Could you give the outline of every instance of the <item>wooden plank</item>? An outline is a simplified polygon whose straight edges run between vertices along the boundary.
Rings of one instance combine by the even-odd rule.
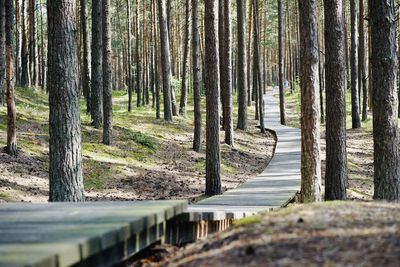
[[[9,203],[0,205],[0,266],[69,266],[88,259],[106,251],[112,252],[116,248],[120,248],[122,244],[130,249],[123,249],[136,252],[141,248],[162,239],[164,234],[166,221],[182,213],[186,208],[188,202],[180,200],[175,201],[112,202],[62,203],[30,204],[26,203]],[[117,255],[127,255],[127,251],[121,252],[116,250]],[[115,255],[110,255],[111,258],[116,260]]]

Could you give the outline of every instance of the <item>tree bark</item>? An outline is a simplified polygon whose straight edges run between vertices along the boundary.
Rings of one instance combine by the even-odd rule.
[[[92,6],[92,36],[91,63],[92,69],[91,92],[91,116],[93,121],[93,125],[96,129],[100,129],[103,122],[103,92],[102,51],[102,12],[101,1],[93,1]]]
[[[103,60],[102,65],[103,77],[103,110],[104,114],[103,133],[103,143],[107,145],[111,145],[112,141],[112,81],[111,77],[112,71],[111,46],[111,23],[110,0],[102,0],[102,40],[103,54],[102,52]]]
[[[5,24],[6,34],[5,38],[6,60],[6,79],[7,89],[6,93],[7,109],[7,144],[6,151],[9,155],[13,156],[17,156],[18,152],[17,146],[16,131],[16,118],[15,95],[15,60],[13,46],[14,22],[14,10],[13,1],[9,0],[4,2],[5,12]]]
[[[207,29],[205,32],[205,75],[206,97],[206,189],[205,194],[209,196],[220,194],[222,193],[221,186],[221,177],[220,170],[221,158],[219,134],[219,101],[220,97],[219,82],[219,62],[218,39],[218,1],[214,0],[205,0],[205,28]]]
[[[359,77],[358,72],[358,38],[357,19],[358,15],[357,8],[357,0],[350,0],[351,18],[351,51],[350,55],[351,67],[351,95],[352,125],[352,129],[356,129],[361,127],[361,124],[359,110],[359,86],[358,81]]]
[[[372,52],[372,60],[373,116],[374,161],[374,199],[399,200],[399,195],[400,187],[399,178],[400,174],[399,170],[398,133],[398,99],[396,79],[398,68],[397,48],[396,39],[396,6],[393,0],[389,1],[371,0],[369,8],[370,12]]]
[[[300,30],[300,76],[301,98],[301,119],[302,139],[301,162],[301,202],[305,203],[310,202],[321,201],[321,167],[320,144],[320,118],[319,95],[319,60],[317,0],[299,0]]]
[[[22,39],[21,58],[21,86],[25,88],[30,86],[30,80],[28,66],[28,43],[26,31],[26,1],[28,0],[22,0],[22,8],[21,6],[22,16],[21,18],[22,22],[22,29],[21,27],[22,35]]]
[[[5,30],[6,32],[5,25],[5,19],[6,21],[5,14],[5,0],[0,0],[0,106],[3,106],[5,102],[4,82],[6,73],[6,64],[5,43],[5,34],[6,36]]]
[[[189,22],[190,18],[190,0],[186,0],[186,9],[185,30],[184,48],[183,63],[182,80],[181,89],[180,106],[179,110],[179,114],[184,115],[186,115],[187,95],[187,76],[189,61],[189,50],[190,36],[189,32],[190,26]]]
[[[368,89],[367,84],[366,61],[366,55],[365,36],[364,29],[365,31],[364,20],[364,0],[359,0],[359,56],[359,67],[360,75],[361,79],[360,80],[362,91],[363,98],[362,103],[362,121],[366,121],[368,118]]]
[[[201,66],[200,43],[200,39],[198,17],[198,0],[192,0],[192,47],[193,81],[194,107],[194,129],[193,150],[199,153],[201,148],[202,134],[202,119],[201,96]]]
[[[259,120],[261,133],[265,133],[266,131],[264,124],[264,111],[263,94],[261,78],[260,50],[259,38],[258,17],[258,0],[253,0],[253,38],[254,38],[253,43],[254,47],[253,51],[254,55],[254,63],[253,61],[254,66],[253,71],[254,83],[255,85],[253,89],[256,94],[257,101],[256,104],[256,114],[258,114],[258,118]]]
[[[163,86],[164,116],[164,120],[168,122],[172,122],[172,114],[171,91],[171,68],[170,55],[169,42],[167,22],[167,15],[166,10],[165,1],[161,0],[158,0],[159,18],[159,25],[161,44],[161,52],[162,74]]]
[[[83,93],[86,99],[87,112],[90,112],[91,94],[90,84],[89,61],[89,46],[88,29],[87,20],[86,1],[88,0],[80,0],[80,7],[81,27],[82,35],[83,49],[82,61],[83,63],[81,72],[82,70],[81,78],[82,76]]]
[[[50,164],[49,168],[50,190],[50,196],[49,200],[54,202],[63,201],[84,201],[84,196],[82,170],[81,141],[81,131],[79,105],[79,99],[78,76],[79,78],[77,51],[76,10],[75,1],[71,0],[53,0],[47,2],[48,18],[48,70],[49,104],[50,110],[49,123],[50,141],[49,150]]]
[[[36,0],[29,0],[29,68],[31,80],[31,85],[37,86],[38,82],[37,63],[36,42],[36,9],[35,11],[36,5]]]
[[[246,31],[245,20],[246,22],[245,13],[245,9],[246,5],[245,1],[241,0],[237,0],[237,8],[238,46],[238,61],[237,66],[238,72],[237,76],[238,94],[238,121],[237,128],[243,130],[247,130],[248,126],[247,113],[247,97],[248,99],[246,84],[246,76],[247,72],[246,67],[246,54],[245,39]]]
[[[126,0],[127,6],[127,57],[127,69],[128,75],[127,73],[128,85],[128,112],[132,112],[132,96],[133,92],[132,63],[132,54],[131,33],[132,29],[131,22],[131,18],[130,14],[131,10],[130,0]]]
[[[283,21],[282,0],[278,0],[278,56],[279,78],[279,88],[280,110],[280,120],[282,125],[286,125],[285,110],[285,104],[284,83],[284,69],[283,62],[284,64],[283,49]],[[258,7],[253,7],[256,8]]]
[[[329,200],[346,199],[347,167],[346,136],[346,109],[345,98],[346,68],[344,42],[345,42],[342,0],[324,1],[325,25],[325,42],[326,72],[325,76],[326,80],[325,84],[326,88],[326,166],[325,189],[325,199]]]
[[[234,144],[233,129],[233,118],[232,111],[233,113],[232,98],[232,53],[231,44],[232,40],[231,33],[231,15],[230,0],[224,0],[223,5],[223,14],[224,21],[223,26],[224,30],[223,33],[224,37],[222,46],[223,46],[222,68],[223,74],[221,73],[222,78],[223,76],[221,90],[223,93],[224,97],[222,101],[224,115],[223,115],[225,135],[225,143],[231,146],[235,145]]]

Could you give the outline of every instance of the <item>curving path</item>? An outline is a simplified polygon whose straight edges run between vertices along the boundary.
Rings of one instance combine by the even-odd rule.
[[[277,143],[274,155],[271,161],[265,170],[255,178],[248,181],[243,184],[236,189],[228,190],[224,194],[206,199],[189,206],[187,215],[189,220],[195,221],[206,220],[239,219],[263,211],[268,211],[285,206],[296,194],[300,190],[301,172],[301,133],[300,129],[284,126],[280,124],[280,117],[278,101],[275,95],[279,93],[275,87],[273,90],[269,90],[264,96],[265,114],[264,122],[267,129],[274,132],[277,138]]]

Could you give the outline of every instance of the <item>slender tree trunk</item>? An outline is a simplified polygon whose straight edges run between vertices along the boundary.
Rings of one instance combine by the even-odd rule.
[[[202,134],[202,120],[201,97],[201,66],[200,43],[200,39],[198,17],[198,4],[199,0],[192,0],[192,47],[193,81],[194,107],[194,131],[193,150],[199,153],[201,148]]]
[[[36,0],[29,0],[29,68],[31,80],[31,84],[35,86],[38,84],[37,64],[36,43],[36,9],[35,11],[36,5]]]
[[[245,16],[245,12],[246,2],[242,0],[236,0],[237,7],[237,11],[238,45],[238,61],[237,66],[238,72],[237,76],[238,94],[238,121],[237,128],[243,130],[247,130],[248,126],[247,113],[247,97],[248,99],[246,84],[247,77],[246,76],[247,72],[246,67],[246,51],[245,42],[246,28],[245,23],[246,19]]]
[[[230,1],[228,0],[224,0],[223,5],[224,21],[223,25],[224,29],[223,34],[224,34],[223,43],[223,55],[222,60],[223,70],[223,74],[221,73],[223,80],[223,85],[220,90],[224,91],[223,108],[223,115],[225,135],[225,143],[231,146],[235,145],[234,144],[233,129],[233,124],[232,87],[232,55],[231,44],[232,40],[231,33],[231,23],[230,12],[231,14]]]
[[[15,60],[13,48],[14,18],[14,10],[13,1],[7,0],[1,4],[5,7],[5,24],[6,34],[5,38],[6,60],[6,81],[7,89],[6,93],[7,105],[7,144],[6,151],[9,155],[13,156],[17,156],[18,152],[17,146],[16,131],[16,118],[15,95]]]
[[[261,78],[260,50],[259,38],[258,19],[258,0],[253,0],[253,34],[254,38],[253,43],[254,47],[253,51],[254,55],[254,67],[253,69],[255,82],[256,86],[254,86],[254,91],[257,92],[256,97],[258,101],[258,106],[256,103],[256,113],[258,114],[258,118],[260,123],[260,127],[261,133],[265,133],[266,131],[264,124],[264,111],[263,94]]]
[[[361,124],[359,110],[359,96],[358,89],[359,91],[358,81],[359,77],[358,72],[358,36],[357,21],[358,17],[357,8],[357,0],[350,0],[351,16],[351,53],[350,58],[351,64],[351,93],[352,127],[353,129],[360,128]]]
[[[167,15],[166,10],[165,1],[161,0],[158,0],[159,18],[159,25],[161,44],[161,57],[163,86],[164,116],[164,120],[168,122],[172,121],[171,84],[171,69],[170,54],[168,33],[167,20]]]
[[[285,110],[285,106],[284,81],[284,69],[283,65],[284,61],[283,54],[283,19],[282,4],[282,0],[278,0],[278,54],[279,80],[279,87],[280,109],[280,120],[282,125],[286,125]],[[258,7],[253,7],[256,8]]]
[[[393,0],[388,1],[374,0],[370,0],[370,13],[372,52],[372,59],[373,119],[374,157],[374,199],[399,200],[400,186],[399,179],[400,175],[399,164],[399,155],[398,146],[399,142],[398,133],[398,99],[396,79],[398,68],[397,48],[396,37],[396,6]]]
[[[82,61],[83,63],[81,71],[82,72],[81,77],[82,77],[83,93],[86,99],[87,112],[90,112],[90,102],[91,96],[90,89],[90,85],[89,62],[89,40],[88,36],[87,17],[86,4],[87,0],[80,0],[80,8],[81,28],[82,34],[83,50]]]
[[[365,48],[366,50],[365,41],[365,36],[364,29],[365,31],[364,20],[364,0],[359,0],[359,13],[360,11],[359,20],[359,68],[361,79],[360,79],[363,96],[362,105],[362,121],[366,121],[368,118],[368,89],[367,84],[366,61],[366,57]]]
[[[131,22],[131,18],[130,14],[131,10],[130,0],[126,0],[127,6],[127,57],[127,68],[128,76],[127,74],[128,84],[128,112],[132,112],[132,96],[133,92],[132,69],[132,61],[131,63],[132,57],[131,33],[132,29]]]
[[[141,71],[140,48],[140,39],[139,10],[139,6],[140,2],[141,1],[137,0],[136,5],[136,93],[137,99],[136,103],[137,107],[139,107],[142,99],[141,98],[141,87],[140,83]]]
[[[93,1],[92,6],[92,37],[91,62],[92,68],[91,91],[91,115],[93,122],[93,126],[99,130],[103,122],[103,92],[102,51],[102,12],[101,1]]]
[[[319,88],[319,58],[317,0],[299,0],[300,26],[300,42],[301,46],[300,53],[300,76],[301,98],[301,124],[302,134],[301,171],[302,175],[301,184],[301,201],[304,203],[317,201],[321,201],[321,168],[320,145]]]
[[[6,73],[6,63],[5,44],[6,35],[5,22],[6,18],[5,17],[5,0],[0,0],[0,106],[3,106],[5,102],[4,82]]]
[[[77,52],[76,9],[75,1],[69,0],[53,0],[47,2],[48,18],[48,77],[50,114],[49,119],[50,143],[49,147],[50,165],[49,169],[50,189],[50,201],[83,201],[84,197],[82,168],[81,143],[81,131],[79,105],[79,95],[78,80],[79,76]]]
[[[346,136],[346,109],[345,98],[346,68],[344,44],[345,39],[344,32],[344,28],[342,0],[333,0],[331,1],[325,1],[324,5],[325,15],[325,44],[326,48],[325,52],[326,58],[326,101],[327,105],[326,114],[326,166],[325,189],[325,200],[346,199],[347,167]]]
[[[207,29],[205,32],[205,72],[206,100],[206,189],[205,194],[210,196],[211,195],[222,194],[221,185],[221,176],[220,172],[221,164],[221,158],[219,134],[219,101],[220,97],[219,82],[219,67],[218,34],[218,1],[214,0],[205,0],[205,28]]]
[[[22,41],[21,60],[21,86],[26,88],[30,86],[30,81],[28,65],[28,43],[26,31],[26,1],[28,0],[22,0],[22,8],[21,6],[22,15],[21,20],[22,18],[22,30],[21,28],[22,34]]]
[[[188,92],[187,85],[187,76],[189,61],[189,50],[190,36],[189,32],[190,24],[189,26],[190,14],[190,0],[186,0],[186,9],[185,30],[184,48],[183,63],[182,80],[181,89],[181,93],[180,104],[179,113],[182,115],[186,115],[187,95],[187,90]]]
[[[111,75],[112,71],[111,38],[111,23],[110,0],[102,0],[102,35],[103,59],[102,63],[103,79],[103,110],[104,114],[103,135],[103,143],[109,146],[112,142],[112,84]]]
[[[15,26],[16,24],[15,31],[16,51],[15,61],[16,77],[16,84],[18,87],[21,83],[21,77],[20,72],[21,74],[20,67],[20,32],[19,28],[20,12],[20,4],[19,0],[15,0]]]

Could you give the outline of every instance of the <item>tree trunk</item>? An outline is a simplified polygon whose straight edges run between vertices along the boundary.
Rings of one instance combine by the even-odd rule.
[[[183,63],[182,80],[181,89],[181,93],[180,104],[179,113],[182,115],[186,115],[187,95],[187,90],[188,92],[187,85],[187,75],[189,60],[189,47],[190,37],[189,30],[190,24],[189,26],[190,14],[190,0],[186,0],[186,10],[185,31],[184,48]]]
[[[35,12],[36,4],[36,0],[29,0],[29,66],[31,81],[31,85],[37,86],[36,85],[38,84],[37,63],[36,42],[36,10]]]
[[[396,36],[396,6],[393,0],[389,1],[371,0],[369,5],[370,13],[372,52],[372,60],[373,116],[374,161],[374,199],[399,200],[399,195],[400,187],[399,178],[400,174],[399,170],[398,133],[398,100],[396,78],[398,67]]]
[[[141,67],[140,62],[141,64],[140,55],[140,27],[139,22],[140,24],[139,17],[139,4],[140,4],[139,0],[137,0],[136,3],[136,93],[137,99],[136,103],[137,107],[139,107],[141,102],[141,88],[140,81],[141,71]]]
[[[206,189],[205,194],[209,196],[220,194],[222,193],[221,186],[221,176],[220,172],[221,158],[219,134],[219,101],[220,97],[219,86],[219,62],[218,39],[218,1],[214,0],[205,0],[205,28],[207,29],[205,32],[205,75],[206,97]]]
[[[358,15],[357,10],[357,0],[350,0],[351,16],[351,53],[350,58],[351,64],[351,99],[352,121],[352,129],[360,128],[361,124],[359,110],[359,94],[358,92],[359,88],[358,81],[359,77],[358,72],[358,38],[357,19]]]
[[[245,13],[245,9],[246,5],[245,1],[241,0],[237,0],[237,9],[238,47],[238,61],[237,66],[238,74],[237,72],[238,100],[238,121],[237,128],[243,130],[247,130],[248,126],[247,115],[247,97],[248,99],[246,84],[246,71],[246,54],[245,39],[246,31],[245,20],[246,22]]]
[[[231,146],[235,145],[234,144],[233,132],[233,118],[232,111],[233,113],[232,98],[232,53],[231,44],[232,40],[231,33],[231,23],[230,12],[231,14],[230,1],[228,0],[224,0],[223,5],[224,21],[223,25],[224,29],[223,34],[224,34],[223,43],[223,56],[221,61],[223,68],[222,67],[223,74],[221,73],[222,80],[222,85],[220,89],[223,93],[224,97],[222,101],[223,111],[224,115],[223,115],[225,135],[225,143]]]
[[[84,201],[84,196],[82,170],[81,141],[81,127],[80,122],[78,76],[79,78],[77,51],[76,11],[75,1],[69,0],[54,0],[47,2],[48,26],[48,70],[49,104],[50,109],[49,124],[50,139],[49,152],[50,163],[49,168],[50,192],[50,196],[49,200],[54,202],[63,201]]]
[[[325,199],[329,200],[346,199],[347,165],[346,138],[346,112],[345,95],[346,71],[345,52],[344,41],[345,43],[342,0],[324,1],[325,27],[325,49],[326,65],[325,69],[326,103],[326,166],[325,189]]]
[[[16,24],[15,31],[16,51],[15,59],[15,63],[16,75],[15,73],[16,79],[16,84],[17,86],[21,84],[21,80],[20,73],[21,73],[20,68],[20,32],[19,28],[20,12],[20,2],[19,0],[15,0],[15,26]]]
[[[102,51],[102,10],[101,1],[93,1],[92,6],[92,36],[91,63],[92,69],[91,92],[91,116],[93,121],[93,125],[96,129],[100,129],[103,122],[103,92]]]
[[[86,99],[87,111],[88,112],[90,112],[91,94],[90,84],[89,63],[89,46],[88,29],[87,20],[86,1],[88,0],[80,0],[80,6],[81,24],[82,38],[83,46],[83,50],[82,61],[83,63],[81,71],[82,71],[81,78],[82,76],[83,92],[83,93]]]
[[[130,14],[131,10],[130,0],[126,0],[127,6],[127,57],[127,68],[128,76],[127,74],[128,84],[128,112],[132,112],[132,98],[133,90],[132,71],[132,49],[131,38],[132,40],[131,33],[132,29],[131,22],[131,18]]]
[[[13,48],[14,21],[14,10],[13,1],[9,0],[2,3],[5,8],[5,32],[6,66],[6,79],[7,89],[6,93],[7,109],[7,144],[6,151],[9,155],[13,156],[17,156],[18,152],[17,146],[16,131],[16,118],[15,95],[15,60]]]
[[[284,61],[283,54],[283,23],[282,0],[278,0],[278,56],[279,78],[279,88],[280,110],[280,120],[282,125],[286,125],[285,111],[285,107],[284,80],[284,69],[283,65]],[[258,7],[253,7],[256,8]]]
[[[158,0],[159,18],[159,25],[161,44],[161,54],[162,72],[163,86],[164,116],[164,120],[168,122],[172,122],[172,114],[171,91],[171,68],[170,55],[169,42],[167,20],[167,15],[166,10],[165,1],[161,0]]]
[[[200,39],[198,17],[198,0],[192,0],[192,47],[193,81],[194,107],[194,131],[193,150],[199,153],[201,148],[202,132],[202,120],[201,97],[201,66],[200,43]]]
[[[258,118],[260,123],[260,129],[262,134],[266,132],[264,125],[264,112],[263,93],[261,79],[261,75],[260,52],[259,36],[258,21],[258,0],[253,0],[253,38],[253,43],[254,47],[253,51],[254,55],[254,66],[253,71],[254,83],[255,85],[253,89],[256,94],[256,114],[258,114]]]
[[[367,84],[366,61],[366,55],[365,50],[366,52],[365,40],[365,36],[364,29],[365,31],[364,20],[364,0],[359,0],[359,13],[360,11],[359,18],[359,68],[361,79],[360,79],[363,96],[362,105],[362,121],[366,121],[368,118],[368,89]]]
[[[5,14],[5,0],[0,0],[0,106],[3,106],[5,102],[4,82],[5,78],[6,70],[6,65],[5,44],[5,34],[6,36],[5,30],[6,32],[5,25],[5,19],[6,21]]]
[[[301,126],[302,132],[301,173],[302,177],[301,182],[301,202],[305,203],[310,202],[321,201],[321,168],[320,145],[320,129],[319,86],[319,59],[317,1],[315,0],[299,0],[300,30],[300,76],[301,98]]]
[[[22,0],[22,9],[21,7],[22,15],[21,19],[22,21],[22,30],[21,28],[22,34],[22,39],[21,58],[21,86],[24,87],[29,87],[30,85],[30,80],[28,66],[28,43],[26,31],[26,1],[28,0]]]
[[[103,77],[103,110],[104,114],[103,135],[103,143],[109,146],[112,142],[112,82],[111,78],[112,70],[111,47],[111,23],[110,0],[102,0],[102,40],[103,54],[102,52],[103,60],[102,65]]]

